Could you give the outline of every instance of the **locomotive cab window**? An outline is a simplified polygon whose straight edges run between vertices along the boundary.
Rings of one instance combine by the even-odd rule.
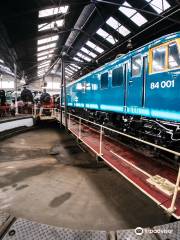
[[[153,49],[152,54],[152,72],[160,72],[164,70],[166,66],[166,46],[163,46]]]
[[[141,56],[135,56],[137,57],[132,57],[132,77],[139,76],[141,74],[142,62]]]
[[[123,66],[120,66],[120,67],[113,70],[112,73],[112,85],[113,87],[120,86],[123,84]]]
[[[108,72],[101,74],[101,89],[109,88],[108,87]]]
[[[168,60],[169,69],[171,69],[176,68],[180,66],[180,53],[179,53],[177,44],[175,42],[171,42],[173,43],[170,43],[168,47],[168,51],[169,55]]]

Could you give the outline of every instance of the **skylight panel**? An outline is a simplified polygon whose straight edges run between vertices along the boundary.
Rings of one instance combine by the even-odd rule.
[[[48,66],[45,67],[41,69],[38,69],[38,72],[43,72],[47,70],[48,70]]]
[[[39,12],[39,16],[40,18],[45,17],[46,17],[62,13],[65,14],[68,10],[69,6],[60,6],[62,7],[57,8],[59,7],[52,8],[41,10]]]
[[[115,44],[117,42],[117,38],[116,40],[112,35],[107,35],[109,36],[105,39],[112,44]]]
[[[90,41],[87,41],[86,44],[88,46],[96,51],[100,53],[104,52],[104,49],[103,49],[97,45]]]
[[[70,69],[67,67],[66,66],[66,70],[70,72],[70,73],[74,73],[74,70]]]
[[[66,68],[65,71],[67,73],[70,75],[74,74],[73,73],[72,71]]]
[[[47,60],[42,62],[38,65],[40,66],[41,65],[50,64],[50,60]]]
[[[45,71],[41,71],[39,72],[38,70],[38,75],[44,75],[45,73]]]
[[[53,29],[56,22],[57,27],[62,27],[64,23],[64,20],[62,19],[55,21],[50,22],[52,23],[47,23],[39,24],[38,27],[38,31],[42,31],[46,30]]]
[[[70,76],[67,77],[73,76],[72,75],[72,73],[69,73],[66,69],[65,73]]]
[[[106,22],[108,25],[115,29],[118,29],[121,25],[119,22],[112,17],[110,17]]]
[[[115,44],[117,41],[117,39],[113,38],[113,36],[107,33],[107,32],[100,28],[96,33],[106,40],[112,44]]]
[[[50,43],[52,44],[43,45],[45,46],[38,47],[38,52],[41,51],[46,50],[52,48],[54,48],[56,45],[56,43]]]
[[[79,65],[73,64],[69,64],[72,66],[78,69],[81,69],[81,67],[77,66]]]
[[[132,8],[132,7],[129,3],[125,1],[121,7],[120,6],[119,10],[128,17],[131,18],[137,11],[133,9]]]
[[[131,19],[134,23],[140,27],[141,26],[147,22],[146,18],[143,17],[140,13],[136,13],[132,18],[131,16]]]
[[[160,14],[161,13],[171,7],[171,5],[165,0],[146,0],[155,11]]]
[[[147,22],[147,19],[140,14],[140,13],[133,9],[133,8],[129,3],[125,1],[121,7],[119,8],[119,12],[120,11],[133,21],[136,25],[140,27],[141,26]],[[162,0],[157,0],[160,1]]]
[[[39,77],[43,76],[43,73],[38,73],[38,77]]]
[[[69,70],[65,69],[65,73],[71,76],[73,73],[68,71]]]
[[[92,59],[88,57],[87,57],[81,53],[79,52],[78,51],[77,56],[78,56],[84,60],[88,62],[90,62]]]
[[[43,56],[38,58],[38,61],[41,61],[52,57],[54,55],[51,54],[47,54],[49,55]]]
[[[81,60],[81,59],[77,57],[73,57],[74,60],[79,62],[83,62],[83,60]]]
[[[57,64],[54,65],[53,70],[57,71],[57,70],[59,66],[58,62]]]
[[[105,40],[107,38],[109,34],[107,32],[100,28],[97,32],[97,34],[104,38]]]
[[[81,50],[82,51],[90,56],[94,58],[98,57],[97,56],[96,54],[90,51],[84,47],[82,47]]]
[[[38,69],[44,68],[49,66],[49,64],[45,64],[44,65],[40,65],[39,64]]]
[[[38,70],[38,74],[43,73],[44,73],[44,69],[40,69],[42,70]]]
[[[131,33],[130,30],[128,30],[125,26],[121,25],[118,30],[118,31],[121,35],[126,36]]]
[[[41,61],[47,59],[47,56],[42,56],[44,57],[40,57],[39,56],[38,61]]]
[[[40,52],[36,55],[39,57],[46,55],[47,55],[54,52],[54,49],[51,49],[51,50]]]
[[[41,71],[39,72],[38,70],[38,75],[42,75],[45,74],[45,71]]]
[[[49,68],[49,64],[45,65],[40,65],[38,66],[38,70],[41,70],[45,68]]]
[[[55,36],[45,38],[38,40],[38,45],[45,44],[51,42],[57,41],[59,37],[58,35],[53,35]]]
[[[115,19],[112,17],[110,17],[106,22],[107,24],[121,34],[121,35],[126,36],[131,32],[126,28],[126,27],[121,24]]]
[[[74,71],[77,71],[79,69],[72,67],[74,66],[69,65],[68,67]]]

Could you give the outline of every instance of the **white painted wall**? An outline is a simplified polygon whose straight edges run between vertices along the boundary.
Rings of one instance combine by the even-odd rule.
[[[12,76],[6,75],[5,76],[4,74],[0,76],[0,89],[14,89],[14,78]]]
[[[2,123],[0,123],[0,132],[2,132],[6,130],[14,129],[15,128],[24,126],[29,127],[33,126],[33,118],[26,118],[28,119],[23,119],[11,121]]]
[[[1,74],[0,77],[0,89],[9,90],[16,90],[14,89],[15,87],[15,82],[14,84],[15,80],[14,77],[7,74]],[[21,83],[20,79],[17,79],[17,85],[18,89],[21,89],[24,83]]]
[[[45,82],[47,82],[47,86],[46,88],[48,93],[53,94],[55,94],[60,92],[60,81],[61,81],[60,77],[56,76],[49,76],[45,77]],[[33,90],[42,90],[42,87],[44,87],[44,84],[43,79],[39,79],[35,81],[30,84],[29,85],[28,87]]]

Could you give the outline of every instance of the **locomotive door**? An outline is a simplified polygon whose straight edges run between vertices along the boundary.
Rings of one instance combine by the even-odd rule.
[[[142,74],[143,74],[142,78],[143,76],[142,91],[142,107],[145,107],[146,95],[146,81],[148,69],[148,60],[147,56],[143,56],[143,69]]]
[[[128,63],[125,63],[124,66],[124,105],[125,109],[127,105],[127,85],[128,71]]]
[[[130,66],[131,66],[129,70],[128,71],[127,77],[126,94],[126,111],[132,114],[139,112],[139,108],[141,108],[145,106],[146,96],[146,91],[145,93],[146,87],[146,79],[148,72],[148,65],[147,56],[143,56],[143,58],[141,54],[139,54],[132,57]]]

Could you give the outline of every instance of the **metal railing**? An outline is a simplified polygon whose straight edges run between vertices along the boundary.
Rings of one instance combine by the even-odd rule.
[[[22,107],[19,107],[18,110],[14,108],[13,108],[6,110],[3,111],[2,109],[0,112],[0,120],[2,121],[15,118],[15,117],[17,118],[23,116],[27,116],[27,115],[31,116],[33,115],[34,107],[30,107],[26,108]]]
[[[37,118],[35,117],[39,116],[40,116],[40,117],[45,115],[47,114],[46,111],[49,111],[50,115],[49,116],[53,118],[56,118],[56,120],[59,116],[59,109],[55,108],[41,107],[37,107],[37,106],[35,103],[34,106],[32,109],[32,113],[33,117]]]
[[[82,141],[84,137],[83,134],[84,129],[87,128],[92,131],[100,137],[98,137],[99,141],[98,144],[98,148],[96,149],[89,145],[88,145],[86,141],[85,144],[99,156],[103,158],[103,141],[104,131],[106,130],[112,133],[116,133],[117,134],[133,140],[150,146],[168,153],[172,154],[178,158],[180,157],[180,153],[176,151],[172,150],[144,140],[116,130],[99,124],[78,116],[70,113],[67,113],[68,130],[70,130],[76,137]],[[172,214],[175,210],[175,204],[177,199],[177,195],[179,190],[180,180],[180,166],[179,164],[177,177],[176,181],[173,194],[172,195],[172,199],[170,207],[167,211]],[[61,112],[62,114],[62,124],[65,125],[65,112],[55,108],[45,108],[45,110],[49,109],[51,113],[51,116],[55,118],[60,122],[61,116]],[[112,154],[128,164],[148,177],[151,177],[151,175],[142,169],[138,167],[134,164],[130,162],[129,162],[124,158],[118,155],[114,152],[111,149],[110,151]],[[32,113],[35,118],[38,114],[40,117],[43,113],[43,108],[37,108],[35,104]]]
[[[180,156],[180,152],[175,151],[144,140],[116,130],[99,124],[88,120],[86,119],[70,113],[67,113],[68,123],[68,128],[71,132],[75,133],[76,137],[81,140],[83,139],[82,132],[83,126],[87,127],[98,134],[99,134],[99,146],[98,151],[89,146],[98,156],[103,157],[103,140],[104,130],[107,130],[125,137],[136,141],[150,146],[168,153],[172,154],[177,157],[179,158]],[[177,177],[176,181],[173,194],[172,195],[172,199],[170,207],[168,210],[169,213],[172,213],[176,210],[175,205],[179,189],[180,181],[180,166],[179,164]],[[151,177],[151,175],[144,171],[144,170],[129,162],[129,164],[149,177]],[[78,124],[78,129],[77,127],[75,131],[73,131],[73,125],[75,121],[77,126]],[[112,151],[111,150],[111,154],[118,155]],[[120,157],[121,160],[126,161],[124,158]],[[65,124],[64,117],[63,118],[63,124]],[[93,124],[95,127],[95,129],[92,128]],[[63,114],[64,116],[64,111]]]

